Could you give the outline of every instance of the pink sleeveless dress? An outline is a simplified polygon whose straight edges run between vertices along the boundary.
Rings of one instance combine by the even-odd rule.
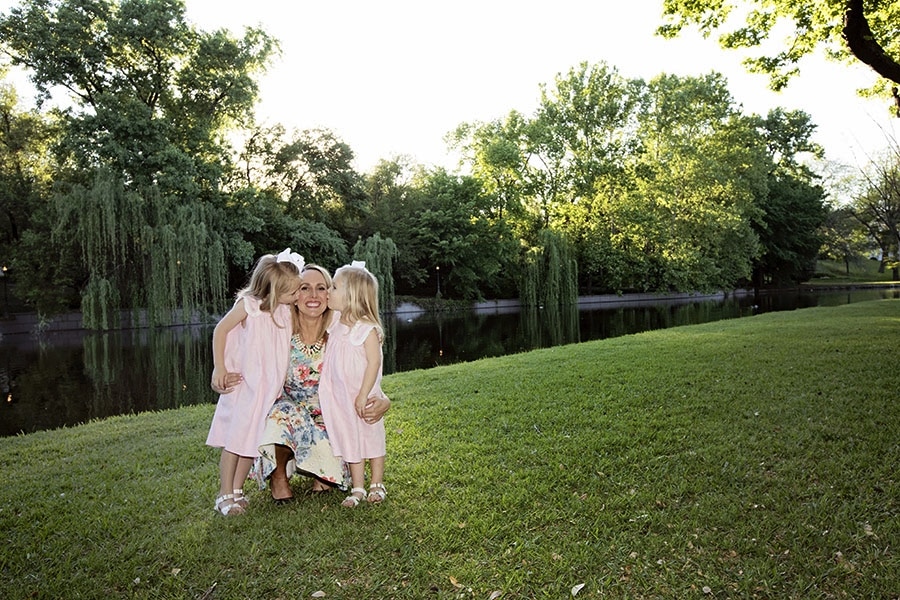
[[[243,380],[231,393],[220,395],[206,442],[209,446],[222,448],[239,456],[258,457],[258,447],[269,411],[282,389],[287,370],[292,329],[289,306],[280,304],[273,313],[260,311],[260,302],[257,298],[245,295],[238,298],[236,302],[243,302],[248,315],[243,324],[236,327],[227,334],[225,350],[225,366],[228,372],[237,372],[243,374]]]
[[[384,419],[370,425],[356,415],[354,405],[355,399],[360,389],[367,361],[365,356],[364,341],[376,325],[369,323],[357,322],[352,328],[340,323],[340,313],[334,310],[334,318],[328,329],[329,336],[325,349],[319,387],[319,397],[322,412],[334,455],[349,463],[354,463],[370,458],[386,456]],[[383,395],[381,389],[382,371],[379,366],[377,380],[369,396]]]

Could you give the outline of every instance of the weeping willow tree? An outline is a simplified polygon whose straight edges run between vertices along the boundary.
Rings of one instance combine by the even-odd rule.
[[[571,247],[559,233],[544,229],[539,236],[540,246],[531,249],[526,256],[524,269],[520,282],[520,297],[523,307],[523,322],[525,336],[533,347],[549,346],[579,342],[577,298],[577,267]]]
[[[540,234],[539,239],[540,245],[532,249],[527,253],[522,277],[520,281],[520,300],[524,306],[544,306],[573,305],[577,303],[578,296],[577,287],[577,265],[570,246],[561,235],[546,228]]]
[[[217,213],[204,203],[180,204],[162,196],[154,186],[138,192],[126,189],[123,181],[105,170],[99,170],[90,188],[76,186],[68,193],[57,198],[57,224],[53,236],[57,241],[76,240],[87,278],[82,294],[83,323],[86,328],[105,330],[122,326],[122,309],[130,311],[131,325],[166,325],[190,319],[194,313],[213,313],[221,311],[225,306],[226,270],[224,246],[217,232],[209,225],[217,221]]]
[[[364,240],[357,241],[353,248],[353,259],[365,261],[367,269],[379,280],[379,306],[381,311],[391,311],[395,306],[395,291],[393,277],[393,264],[400,254],[396,245],[391,238],[382,238],[378,232]]]
[[[382,312],[392,311],[396,305],[393,275],[393,264],[399,254],[396,244],[389,238],[383,238],[377,232],[365,240],[360,240],[353,246],[353,259],[365,261],[367,269],[374,274],[379,283],[379,307]],[[396,321],[392,319],[383,319],[385,338],[382,350],[384,358],[383,370],[387,373],[396,371]]]
[[[253,123],[259,77],[277,54],[279,42],[258,28],[246,28],[240,38],[223,29],[203,32],[188,21],[184,0],[38,0],[22,2],[0,16],[0,48],[13,64],[24,68],[42,103],[57,104],[56,91],[65,92],[57,109],[59,135],[53,146],[55,182],[65,192],[59,196],[51,252],[74,252],[82,262],[69,269],[79,280],[85,326],[96,330],[121,326],[120,309],[129,309],[136,324],[165,325],[183,317],[175,311],[219,310],[224,305],[226,258],[241,259],[247,244],[240,238],[246,226],[224,218],[232,206],[223,201],[223,182],[230,166],[229,134]],[[146,317],[137,322],[136,311],[145,309]]]

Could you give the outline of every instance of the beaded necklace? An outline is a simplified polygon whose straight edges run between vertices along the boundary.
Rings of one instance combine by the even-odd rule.
[[[303,342],[299,334],[294,334],[293,337],[296,345],[305,355],[312,355],[320,352],[324,344],[325,338],[324,336],[314,343],[310,345]]]

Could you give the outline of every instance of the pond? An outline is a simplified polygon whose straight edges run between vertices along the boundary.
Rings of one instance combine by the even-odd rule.
[[[114,415],[173,408],[196,403],[214,403],[217,397],[210,389],[212,325],[129,330],[101,333],[79,331],[54,333],[6,335],[0,338],[0,437],[77,424]],[[900,297],[900,290],[872,289],[805,293],[782,293],[693,299],[624,301],[595,303],[582,302],[578,306],[523,310],[514,307],[447,313],[400,313],[386,317],[385,374],[469,361],[564,344],[616,337],[651,330],[750,316],[759,313]]]

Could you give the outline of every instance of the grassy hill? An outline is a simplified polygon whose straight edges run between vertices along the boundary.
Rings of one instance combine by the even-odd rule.
[[[341,493],[313,496],[296,480],[296,503],[277,507],[249,484],[251,507],[246,515],[224,519],[211,509],[217,486],[217,451],[203,446],[213,407],[208,405],[123,417],[0,440],[0,586],[6,598],[479,598],[896,598],[900,590],[900,402],[900,375],[894,359],[900,328],[900,300],[889,300],[775,313],[615,338],[388,376],[383,385],[395,402],[388,416],[387,501],[381,506],[340,507]]]

